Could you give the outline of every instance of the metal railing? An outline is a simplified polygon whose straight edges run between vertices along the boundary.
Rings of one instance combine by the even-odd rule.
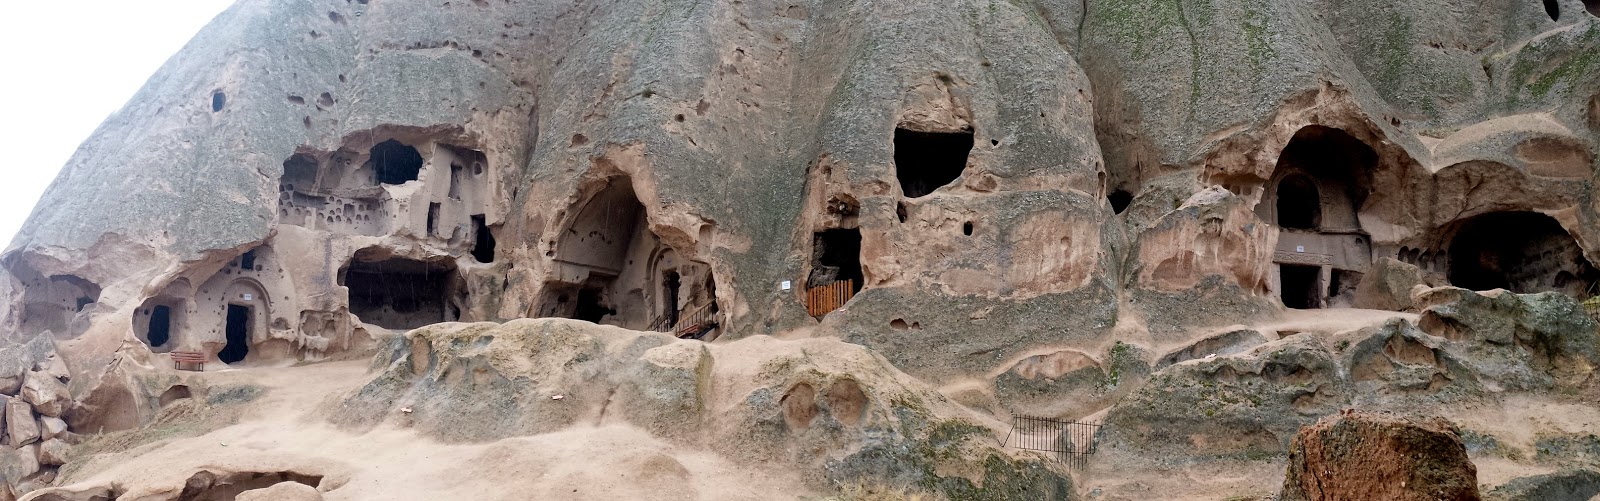
[[[680,338],[698,339],[718,325],[716,321],[714,308],[715,302],[713,301],[700,306],[688,308],[677,313],[675,323],[670,315],[662,315],[652,322],[649,328],[650,331],[670,333]]]
[[[1096,452],[1099,432],[1104,425],[1100,423],[1071,421],[1025,416],[1013,416],[1012,429],[1008,432],[1004,445],[1015,448],[1048,453],[1051,458],[1075,468],[1086,467],[1088,457]]]
[[[841,307],[852,298],[855,292],[854,285],[854,280],[842,280],[819,286],[807,288],[807,300],[806,304],[809,315],[815,318],[819,318]]]

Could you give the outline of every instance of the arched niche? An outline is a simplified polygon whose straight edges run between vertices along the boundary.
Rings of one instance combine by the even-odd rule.
[[[1595,283],[1600,280],[1600,274],[1587,259],[1578,243],[1553,217],[1530,211],[1509,211],[1482,214],[1451,223],[1445,232],[1445,248],[1440,252],[1447,255],[1447,276],[1452,285],[1475,290],[1505,289],[1519,293],[1556,291],[1582,298],[1590,296]]]

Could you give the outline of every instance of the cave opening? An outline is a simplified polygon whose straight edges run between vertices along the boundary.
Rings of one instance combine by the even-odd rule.
[[[1122,214],[1131,204],[1135,196],[1126,190],[1118,189],[1108,194],[1107,199],[1115,214]]]
[[[1583,0],[1583,3],[1587,12],[1593,16],[1600,17],[1600,0]]]
[[[1518,293],[1558,291],[1580,298],[1588,297],[1600,274],[1588,261],[1576,241],[1553,217],[1534,212],[1498,212],[1480,215],[1457,223],[1449,240],[1447,276],[1452,285],[1474,290],[1506,289]]]
[[[220,90],[215,90],[211,97],[211,108],[213,112],[220,112],[224,107],[226,103],[226,95],[224,91]]]
[[[929,194],[941,187],[951,184],[961,176],[967,164],[969,154],[974,144],[974,134],[971,130],[959,132],[922,132],[897,127],[893,138],[895,171],[904,195],[909,198],[918,198]]]
[[[619,176],[606,180],[607,184],[584,202],[555,244],[556,278],[547,283],[549,290],[562,297],[577,292],[577,302],[547,301],[555,296],[546,293],[541,310],[548,315],[641,328],[651,321],[652,302],[646,299],[657,289],[649,284],[655,276],[649,264],[662,246],[660,240],[649,228],[645,206],[636,197],[630,177]]]
[[[423,159],[419,152],[413,147],[391,139],[377,144],[370,151],[370,161],[373,166],[377,182],[383,184],[403,184],[407,182],[417,180],[423,165]]]
[[[453,261],[445,257],[426,261],[388,255],[386,250],[369,248],[358,251],[350,263],[339,274],[339,284],[349,288],[349,310],[363,322],[391,329],[410,329],[451,320],[448,316],[451,295],[460,289],[459,278]]]
[[[164,345],[170,340],[171,314],[171,307],[164,305],[157,305],[151,310],[146,339],[149,345],[153,347],[159,347]]]
[[[249,337],[252,311],[249,306],[230,303],[227,307],[225,329],[225,337],[226,343],[223,349],[217,353],[218,358],[222,363],[231,364],[244,360],[249,351]]]
[[[461,191],[460,186],[464,168],[457,164],[450,164],[450,177],[448,189],[448,197],[454,200],[461,200]]]
[[[1277,223],[1280,228],[1289,229],[1314,230],[1319,229],[1322,213],[1322,201],[1315,182],[1307,176],[1297,174],[1288,176],[1281,180],[1276,191],[1276,203]]]
[[[1280,264],[1281,299],[1285,307],[1295,309],[1315,309],[1321,307],[1320,267],[1303,265]]]
[[[617,311],[606,304],[604,287],[599,286],[589,286],[581,289],[578,294],[576,306],[572,318],[578,320],[599,324],[608,316],[615,315]]]
[[[306,192],[315,191],[319,170],[318,161],[312,156],[298,152],[283,163],[284,172],[280,180],[280,191],[296,191],[297,187],[299,191]]]
[[[239,267],[244,270],[249,271],[254,271],[256,267],[256,261],[257,257],[256,250],[253,249],[246,252],[241,256]]]
[[[813,240],[812,270],[808,282],[808,287],[817,287],[847,280],[851,281],[851,293],[859,292],[863,285],[863,273],[860,258],[862,237],[858,228],[831,229],[815,233]]]
[[[437,232],[437,226],[440,213],[442,207],[440,203],[434,202],[429,204],[426,219],[425,227],[427,236],[434,236]]]
[[[480,263],[493,263],[495,256],[496,241],[491,230],[486,223],[486,215],[482,214],[470,216],[474,227],[475,241],[471,253],[475,260]]]
[[[1560,8],[1558,0],[1544,0],[1543,3],[1546,14],[1554,21],[1560,21]]]
[[[1273,198],[1269,206],[1265,199],[1260,213],[1265,220],[1276,221],[1281,228],[1343,232],[1359,230],[1360,224],[1357,214],[1372,190],[1374,173],[1379,161],[1378,153],[1364,142],[1337,128],[1313,125],[1298,130],[1281,152],[1270,184]],[[1270,207],[1276,214],[1266,214],[1266,207]]]
[[[679,307],[680,300],[679,291],[681,279],[680,274],[675,270],[670,270],[663,273],[662,286],[662,306],[666,326],[674,326],[678,324],[680,312]]]

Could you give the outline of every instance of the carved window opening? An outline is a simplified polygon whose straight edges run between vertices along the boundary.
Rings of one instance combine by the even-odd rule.
[[[922,132],[899,128],[894,132],[894,161],[896,174],[904,195],[909,198],[918,198],[929,194],[941,187],[951,184],[961,176],[967,164],[969,154],[974,144],[974,134],[970,131],[945,133],[939,132]]]
[[[1279,227],[1287,229],[1315,230],[1320,228],[1322,215],[1322,201],[1315,183],[1306,175],[1290,175],[1280,181],[1276,194],[1276,203],[1277,223]]]
[[[1111,192],[1107,196],[1108,201],[1112,208],[1115,214],[1122,214],[1131,204],[1135,196],[1128,191],[1119,189]]]
[[[475,260],[480,263],[494,263],[496,241],[491,230],[486,223],[486,216],[482,214],[470,216],[474,227],[474,245],[471,252]]]
[[[375,145],[370,152],[370,161],[374,168],[377,183],[398,185],[411,181],[417,180],[424,162],[419,152],[413,147],[391,139]]]

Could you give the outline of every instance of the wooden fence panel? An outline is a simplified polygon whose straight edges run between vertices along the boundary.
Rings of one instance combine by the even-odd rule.
[[[854,280],[843,280],[807,289],[807,309],[809,314],[814,317],[820,317],[841,307],[854,296]]]

